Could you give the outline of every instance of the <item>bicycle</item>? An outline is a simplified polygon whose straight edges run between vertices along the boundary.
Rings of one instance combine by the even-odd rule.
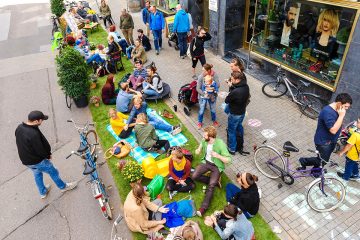
[[[52,24],[52,33],[51,31],[52,35],[52,38],[54,38],[54,33],[59,31],[59,22],[58,24],[59,20],[58,17],[54,15],[51,16]]]
[[[124,239],[120,236],[122,235],[118,235],[117,226],[117,225],[122,221],[123,217],[120,213],[114,222],[112,227],[111,236],[110,240],[122,240]]]
[[[65,94],[65,96],[66,106],[69,108],[67,109],[71,109],[72,103],[72,99],[69,95]]]
[[[83,127],[79,127],[72,119],[66,121],[68,122],[72,122],[74,126],[77,130],[80,136],[80,145],[77,151],[73,151],[65,158],[67,159],[73,155],[73,154],[85,159],[83,175],[89,175],[90,179],[89,182],[91,185],[93,196],[99,202],[100,206],[103,216],[109,220],[113,219],[108,195],[106,192],[105,186],[98,174],[97,169],[97,159],[96,146],[99,145],[98,140],[98,136],[94,130],[89,130],[89,126],[94,126],[94,124],[86,123]]]
[[[314,210],[318,212],[326,212],[334,210],[341,205],[345,198],[346,194],[346,190],[344,184],[337,178],[324,175],[328,172],[324,167],[327,162],[322,159],[318,151],[310,150],[307,150],[313,153],[316,153],[318,158],[321,159],[321,163],[322,167],[302,170],[291,169],[290,158],[290,152],[297,152],[300,150],[288,141],[283,144],[283,151],[282,155],[274,146],[267,145],[265,141],[261,147],[255,147],[255,151],[254,158],[255,164],[259,171],[267,177],[273,179],[281,178],[281,179],[285,184],[290,185],[294,183],[295,179],[299,178],[312,176],[313,173],[320,173],[319,177],[311,182],[306,193],[306,200],[309,206]],[[331,166],[337,165],[331,162]]]
[[[262,88],[262,92],[267,96],[272,98],[276,98],[280,97],[284,95],[289,91],[292,98],[292,101],[299,105],[300,110],[303,114],[312,119],[316,119],[318,116],[323,106],[323,102],[320,98],[320,96],[312,93],[308,93],[303,91],[303,87],[308,87],[311,83],[300,80],[300,86],[298,86],[294,83],[289,80],[280,65],[277,68],[277,72],[276,81],[272,81],[264,84]],[[292,89],[296,90],[294,93]]]

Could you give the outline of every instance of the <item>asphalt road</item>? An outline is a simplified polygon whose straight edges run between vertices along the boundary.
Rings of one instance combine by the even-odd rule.
[[[48,0],[2,0],[0,4],[0,76],[0,142],[1,148],[0,167],[0,195],[2,199],[0,203],[0,239],[37,239],[110,239],[112,222],[103,218],[97,202],[92,196],[86,177],[82,175],[83,167],[83,161],[75,157],[65,160],[69,152],[77,148],[79,142],[77,132],[66,120],[72,118],[80,123],[91,119],[88,109],[66,109],[64,96],[58,86],[54,61],[55,54],[50,51],[51,26]],[[63,194],[49,178],[45,176],[45,183],[52,183],[52,188],[46,200],[41,200],[33,178],[32,172],[20,163],[16,149],[14,132],[18,124],[26,120],[28,112],[36,109],[42,111],[50,116],[49,120],[44,122],[40,128],[51,143],[53,150],[53,163],[59,169],[61,177],[67,181],[80,181],[77,189]],[[114,186],[109,188],[110,199],[114,215],[118,216],[121,206],[118,193],[106,164],[99,169],[101,176],[107,186]],[[123,221],[119,229],[125,239],[131,239],[131,236]],[[98,149],[100,157],[103,150]]]

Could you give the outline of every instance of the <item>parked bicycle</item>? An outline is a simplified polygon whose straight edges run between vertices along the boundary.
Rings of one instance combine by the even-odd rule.
[[[334,210],[341,205],[345,198],[346,194],[346,190],[342,181],[334,177],[326,176],[327,170],[324,168],[327,162],[322,159],[318,151],[308,150],[309,151],[317,154],[317,157],[321,159],[321,166],[323,167],[303,170],[297,170],[292,168],[289,160],[290,158],[290,152],[297,152],[300,150],[288,141],[283,144],[283,153],[281,154],[275,147],[268,145],[265,140],[262,146],[256,148],[254,156],[255,164],[259,171],[267,177],[273,179],[281,178],[283,182],[289,185],[293,184],[295,179],[303,177],[310,177],[315,172],[320,174],[319,178],[312,181],[309,185],[306,195],[306,200],[309,206],[314,210],[320,212],[326,212]],[[337,164],[331,162],[329,166],[333,166]]]
[[[52,24],[52,31],[51,35],[53,39],[54,37],[54,33],[59,31],[60,27],[59,29],[59,20],[57,16],[53,15],[51,16]]]
[[[89,182],[91,186],[92,191],[94,198],[98,200],[103,216],[109,220],[113,219],[112,218],[112,214],[109,202],[109,197],[106,192],[106,188],[98,174],[97,169],[97,161],[96,146],[99,145],[98,140],[97,133],[93,130],[89,130],[89,126],[95,126],[87,122],[82,128],[71,119],[67,122],[72,122],[74,126],[77,130],[80,136],[80,145],[77,151],[73,151],[65,158],[67,159],[74,154],[84,159],[85,159],[83,175],[89,175],[90,179]]]
[[[262,92],[267,96],[272,98],[276,98],[280,97],[284,95],[289,91],[292,98],[292,101],[299,105],[300,111],[309,118],[316,119],[324,105],[319,95],[317,95],[312,93],[308,93],[303,91],[303,87],[308,87],[311,83],[300,80],[300,84],[299,86],[289,80],[281,66],[278,66],[277,71],[276,81],[272,81],[264,84],[262,88]]]
[[[72,103],[72,99],[69,95],[65,94],[65,96],[66,106],[70,109],[71,109]]]
[[[121,221],[122,221],[123,217],[120,213],[114,222],[112,227],[111,236],[110,240],[126,240],[122,238],[122,234],[120,233],[118,233],[117,226]]]

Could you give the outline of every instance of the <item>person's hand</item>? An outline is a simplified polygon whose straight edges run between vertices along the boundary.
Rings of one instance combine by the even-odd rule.
[[[222,156],[216,152],[212,151],[211,154],[212,157],[216,158],[220,158]]]
[[[166,222],[166,218],[164,218],[161,220],[162,224],[165,224]]]
[[[344,117],[346,113],[346,109],[342,106],[340,106],[340,107],[337,111],[339,115],[339,117]]]
[[[214,214],[213,213],[210,217],[214,224],[215,222],[216,224],[217,220]]]
[[[150,30],[150,34],[152,34],[152,30]]]
[[[340,157],[341,157],[345,154],[344,153],[340,151],[336,154]]]
[[[196,149],[195,154],[198,155],[200,154],[201,150],[200,146],[199,148]]]
[[[204,224],[210,227],[212,227],[214,223],[210,216],[206,216],[204,220]]]
[[[146,23],[146,26],[149,26],[149,23]]]
[[[50,155],[48,159],[49,160],[53,159],[52,158],[52,155]]]
[[[196,58],[193,58],[193,60],[196,60]]]
[[[165,29],[162,29],[162,33],[166,32],[165,31]]]
[[[129,126],[127,125],[125,125],[123,129],[126,131],[127,131]]]
[[[187,184],[186,185],[185,180],[179,180],[179,182],[182,186],[186,186]]]
[[[158,212],[165,213],[167,213],[169,210],[169,208],[166,208],[162,206],[158,209]]]

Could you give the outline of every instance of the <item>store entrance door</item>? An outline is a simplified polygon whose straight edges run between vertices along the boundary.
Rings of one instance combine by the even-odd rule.
[[[203,26],[207,32],[208,30],[209,32],[209,0],[205,0],[203,3]]]

